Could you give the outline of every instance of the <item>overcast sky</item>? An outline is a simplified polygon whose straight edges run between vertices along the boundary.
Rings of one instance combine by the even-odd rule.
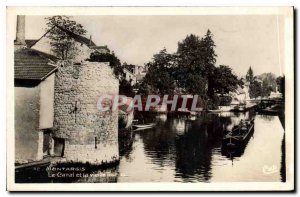
[[[217,64],[229,65],[238,76],[245,75],[250,65],[252,66],[255,75],[267,72],[273,72],[278,76],[284,70],[279,67],[284,67],[283,62],[283,19],[279,18],[277,27],[277,16],[270,16],[263,15],[259,16],[73,16],[72,19],[82,24],[88,32],[86,37],[92,36],[93,41],[98,45],[107,45],[119,58],[123,62],[141,65],[151,60],[153,54],[157,53],[165,47],[170,52],[175,52],[177,48],[177,43],[182,40],[189,34],[195,34],[201,37],[205,35],[207,29],[210,29],[214,36],[213,38],[216,44]],[[46,24],[44,16],[26,16],[26,39],[37,39],[45,32]]]

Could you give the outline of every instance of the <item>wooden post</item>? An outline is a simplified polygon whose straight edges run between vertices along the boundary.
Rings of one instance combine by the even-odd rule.
[[[52,134],[53,133],[48,134],[50,135],[49,138],[49,152],[50,156],[54,156],[54,140]]]
[[[42,160],[43,158],[43,148],[44,138],[44,134],[43,130],[38,130],[38,148],[37,153],[36,160]]]

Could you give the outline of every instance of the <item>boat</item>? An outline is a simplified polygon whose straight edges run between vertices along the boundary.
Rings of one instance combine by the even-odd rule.
[[[208,112],[213,113],[219,113],[224,112],[222,110],[218,109],[214,110],[208,110]]]
[[[231,108],[231,111],[238,112],[243,112],[247,110],[246,105],[244,104],[241,104],[234,106],[232,110]]]
[[[274,105],[273,105],[269,107],[262,108],[262,107],[257,109],[256,111],[260,114],[265,115],[278,115],[281,109],[280,105],[276,104]]]
[[[135,129],[140,129],[151,128],[155,126],[155,123],[150,123],[148,124],[141,124],[133,125],[131,126]]]
[[[208,110],[208,112],[213,113],[229,112],[232,110],[232,106],[218,106],[218,109],[214,109]]]
[[[232,148],[237,147],[241,147],[241,146],[246,144],[251,135],[254,130],[254,119],[250,119],[252,120],[242,120],[239,125],[235,126],[222,140],[222,146]]]
[[[179,108],[177,111],[177,114],[186,115],[197,116],[198,113],[195,111],[191,111],[187,109],[183,109]]]

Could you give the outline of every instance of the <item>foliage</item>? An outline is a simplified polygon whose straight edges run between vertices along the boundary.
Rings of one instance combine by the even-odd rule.
[[[119,85],[119,93],[120,95],[124,95],[129,97],[133,97],[134,95],[133,87],[131,86],[130,82],[126,81],[128,80],[122,79],[121,78]]]
[[[111,67],[112,67],[115,75],[118,79],[123,79],[125,76],[125,74],[122,66],[120,61],[116,55],[115,55],[113,51],[110,55],[110,53],[91,53],[89,61],[94,62],[109,62]]]
[[[234,91],[241,82],[228,66],[222,65],[218,67],[215,66],[217,56],[214,49],[215,47],[212,34],[209,29],[203,39],[193,34],[187,36],[184,40],[178,42],[178,48],[176,53],[172,54],[167,53],[166,49],[161,50],[159,53],[154,55],[152,61],[146,64],[148,71],[143,81],[139,86],[139,93],[146,94],[152,93],[155,94],[199,94],[209,108],[215,108],[220,104],[220,100],[216,93],[220,93],[224,94],[230,91]],[[225,99],[222,102],[227,104],[229,101]]]
[[[254,80],[251,84],[250,82],[249,89],[249,94],[250,98],[256,98],[262,95],[262,86],[261,82],[260,82],[256,80]]]
[[[252,83],[254,80],[253,70],[252,70],[251,66],[250,66],[247,72],[246,77],[246,81]]]
[[[216,55],[214,50],[215,46],[214,42],[212,38],[213,36],[209,29],[205,36],[201,39],[197,36],[192,34],[187,36],[183,41],[178,43],[178,48],[176,56],[177,57],[178,67],[176,70],[176,78],[178,81],[179,86],[188,91],[192,89],[194,85],[192,85],[195,81],[195,79],[201,79],[201,83],[197,88],[202,89],[195,92],[201,93],[205,92],[211,97],[213,93],[213,78],[216,59],[217,55]],[[186,78],[186,73],[191,74]]]
[[[284,94],[285,90],[285,76],[280,76],[276,78],[277,88],[278,86],[278,91]]]
[[[81,24],[79,24],[72,20],[67,16],[54,16],[50,17],[46,17],[47,23],[47,28],[46,30],[50,32],[46,36],[51,40],[50,44],[52,48],[53,53],[58,57],[64,60],[73,58],[77,55],[78,49],[75,40],[71,37],[64,31],[61,29],[56,27],[58,26],[69,31],[78,35],[85,35],[86,31]]]
[[[277,84],[276,80],[276,76],[272,73],[264,73],[256,77],[262,81],[262,92],[261,92],[263,97],[266,97],[270,95],[271,91],[276,91]]]
[[[221,106],[229,106],[230,105],[232,101],[232,97],[228,96],[220,96],[219,99],[220,103],[218,104]]]
[[[241,80],[239,80],[237,76],[232,73],[232,69],[228,66],[224,65],[220,65],[220,66],[215,68],[214,73],[214,79],[212,82],[213,88],[215,93],[225,94],[235,90],[239,84],[240,85],[242,84]]]
[[[162,49],[158,54],[155,54],[152,61],[146,64],[148,71],[141,85],[140,84],[140,88],[139,92],[142,93],[168,94],[173,94],[173,91],[175,87],[175,82],[172,73],[174,66],[173,56],[172,55],[167,53],[166,49]]]
[[[121,64],[121,63],[117,56],[116,56],[113,51],[110,55],[110,53],[92,53],[90,56],[90,57],[89,61],[94,62],[109,62],[112,68],[115,75],[119,80],[119,94],[131,97],[135,96],[134,95],[133,87],[131,86],[130,82],[125,79],[125,75],[124,68]]]

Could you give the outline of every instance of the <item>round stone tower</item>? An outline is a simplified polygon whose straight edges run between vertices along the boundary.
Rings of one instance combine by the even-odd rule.
[[[109,63],[97,62],[85,62],[74,66],[71,62],[63,62],[56,73],[55,86],[54,121],[54,129],[53,133],[54,145],[54,154],[65,158],[63,162],[72,162],[87,163],[99,165],[118,161],[119,157],[118,144],[118,111],[100,111],[97,107],[97,102],[100,96],[104,94],[118,94],[119,90],[119,82],[115,77]]]

